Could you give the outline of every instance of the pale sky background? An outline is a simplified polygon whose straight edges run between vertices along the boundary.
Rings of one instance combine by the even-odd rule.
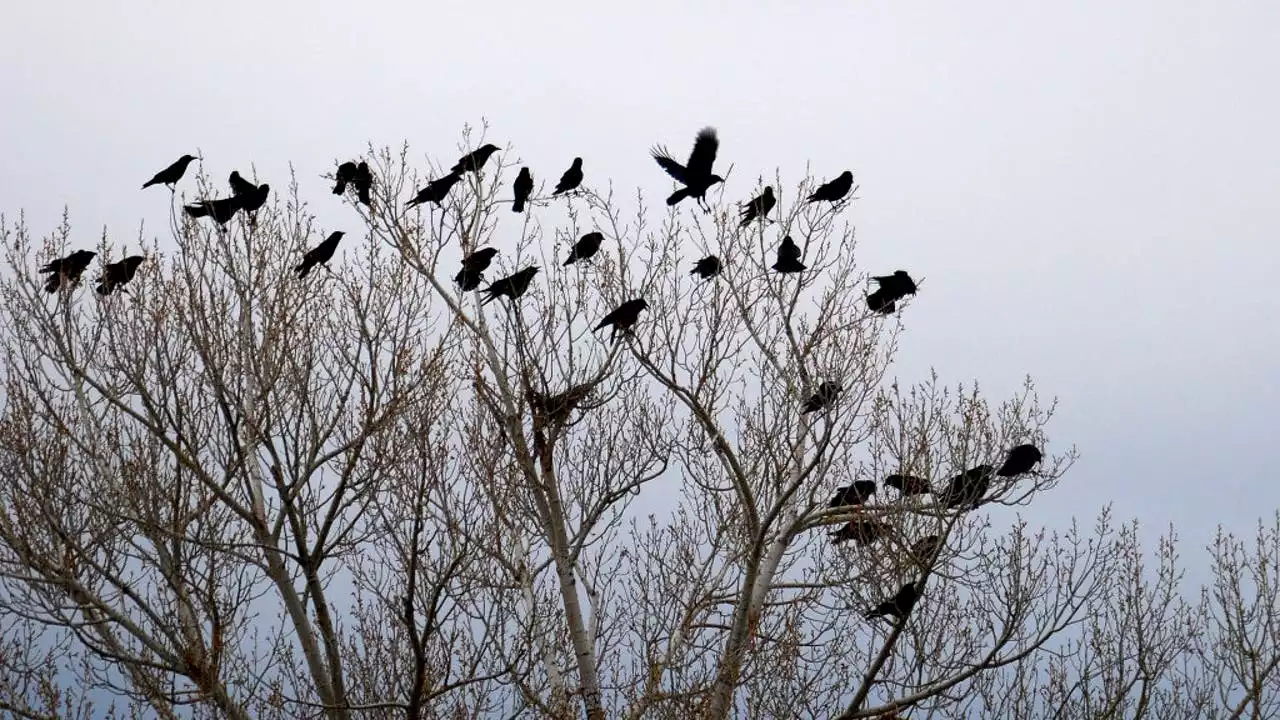
[[[715,125],[722,142],[718,167],[736,166],[726,197],[745,200],[755,176],[780,166],[793,182],[809,161],[822,180],[850,167],[862,187],[855,211],[862,265],[873,270],[907,269],[928,282],[910,308],[895,374],[916,382],[934,365],[948,384],[978,380],[993,398],[1005,397],[1030,373],[1043,395],[1061,398],[1049,451],[1076,444],[1084,456],[1056,491],[1026,513],[1053,526],[1114,500],[1118,518],[1140,517],[1148,542],[1174,522],[1194,565],[1218,522],[1246,532],[1280,505],[1275,439],[1280,388],[1280,301],[1273,287],[1280,263],[1280,3],[1236,0],[1074,0],[1070,2],[878,0],[790,3],[672,2],[622,3],[476,2],[77,2],[8,0],[0,14],[0,209],[12,218],[22,208],[38,234],[52,230],[65,203],[82,244],[95,244],[102,227],[131,243],[143,218],[151,233],[165,233],[169,194],[138,186],[181,154],[200,150],[215,179],[255,163],[259,177],[284,190],[291,161],[323,226],[355,230],[352,216],[318,176],[374,144],[401,143],[452,162],[463,124],[489,118],[496,143],[511,142],[541,180],[554,180],[574,155],[584,156],[588,179],[612,178],[625,195],[639,185],[656,202],[672,188],[646,150],[661,141],[683,158],[698,127]]]

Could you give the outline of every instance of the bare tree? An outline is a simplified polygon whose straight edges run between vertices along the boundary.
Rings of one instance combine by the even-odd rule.
[[[1056,535],[1031,527],[1013,510],[1053,490],[1075,453],[1053,453],[1028,475],[992,478],[978,495],[948,504],[947,479],[979,465],[998,466],[1014,444],[1045,446],[1054,405],[1040,402],[1029,379],[1015,397],[992,403],[972,387],[898,383],[888,375],[909,299],[886,315],[870,308],[848,216],[853,203],[804,203],[818,183],[771,178],[779,201],[768,222],[739,225],[737,205],[760,189],[738,181],[734,198],[708,198],[712,212],[668,210],[657,222],[640,194],[628,214],[611,188],[591,181],[561,197],[537,187],[523,215],[505,211],[516,161],[510,150],[458,181],[440,203],[403,203],[453,164],[430,162],[420,178],[406,148],[368,153],[375,180],[368,205],[352,194],[341,252],[300,279],[291,270],[323,236],[293,180],[286,197],[221,226],[183,216],[175,197],[171,248],[143,247],[149,259],[124,291],[101,296],[70,282],[47,294],[31,269],[76,247],[68,222],[39,242],[23,223],[0,222],[9,269],[2,280],[5,396],[0,428],[0,544],[0,705],[19,717],[102,716],[98,698],[114,698],[113,717],[529,717],[647,718],[955,716],[995,710],[1020,717],[1265,717],[1276,704],[1276,531],[1263,531],[1252,555],[1226,534],[1214,545],[1215,583],[1196,604],[1186,599],[1171,537],[1151,579],[1133,526],[1116,527],[1105,511],[1093,528]],[[837,488],[897,473],[926,479],[934,493],[901,495],[883,484],[866,504],[829,507]],[[500,250],[479,288],[465,292],[452,280],[463,257],[485,246]],[[528,292],[483,304],[486,284],[537,265]],[[924,590],[900,618],[863,617],[907,584]],[[595,329],[611,309],[640,298],[647,304],[634,327]],[[789,235],[802,251],[803,272],[774,272],[776,248]],[[591,231],[605,238],[596,256],[564,266],[574,242]],[[696,259],[715,254],[721,271],[708,280],[690,272]],[[124,249],[103,236],[95,251],[113,261]],[[203,177],[199,197],[217,194]],[[843,527],[853,542],[831,542]]]

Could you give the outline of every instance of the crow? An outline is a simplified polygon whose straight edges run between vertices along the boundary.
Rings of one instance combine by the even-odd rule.
[[[876,542],[894,533],[897,529],[892,525],[874,520],[864,519],[857,519],[850,521],[835,532],[828,533],[833,545],[849,540],[853,540],[857,546],[861,547]]]
[[[584,176],[582,168],[582,158],[575,157],[570,168],[564,172],[554,190],[553,195],[559,195],[566,192],[577,189],[583,181]]]
[[[419,190],[415,197],[406,203],[406,207],[427,202],[432,202],[440,206],[442,201],[447,197],[450,190],[461,179],[461,173],[452,172],[428,183],[423,189]]]
[[[185,154],[169,166],[154,175],[155,176],[141,187],[143,189],[156,184],[163,184],[167,186],[172,190],[174,185],[182,178],[186,171],[191,161],[198,159],[190,154]]]
[[[136,255],[127,257],[118,262],[104,265],[103,274],[99,279],[99,283],[96,288],[97,293],[103,295],[110,295],[115,289],[120,288],[124,293],[123,286],[132,280],[139,266],[144,260],[144,256]]]
[[[879,292],[894,301],[904,298],[909,295],[915,295],[917,291],[916,283],[905,270],[896,270],[892,275],[880,276],[872,276],[872,280],[876,281],[879,286]]]
[[[772,210],[776,203],[772,186],[765,186],[763,193],[744,204],[741,213],[742,219],[739,227],[746,227],[755,220],[760,219],[763,223],[768,221],[767,215]]]
[[[709,279],[718,275],[721,269],[721,264],[719,258],[713,254],[698,260],[690,274],[698,274],[702,280]]]
[[[873,481],[856,481],[850,485],[840,488],[830,501],[828,507],[833,508],[854,505],[863,505],[876,492],[877,484]]]
[[[771,267],[779,273],[791,273],[803,271],[807,268],[800,260],[802,253],[800,249],[788,234],[783,240],[777,251],[777,262]]]
[[[567,266],[581,260],[587,260],[594,256],[598,251],[604,238],[603,234],[597,231],[593,231],[582,236],[573,247],[563,266]]]
[[[519,213],[524,211],[525,204],[532,192],[534,185],[529,168],[527,167],[522,167],[517,176],[513,184],[514,200],[512,206],[512,211]]]
[[[1014,477],[1030,471],[1034,465],[1042,460],[1042,455],[1039,449],[1030,444],[1023,444],[1015,447],[1010,450],[1006,459],[995,475],[1002,477]]]
[[[335,176],[335,185],[333,189],[333,194],[338,195],[344,195],[348,184],[354,182],[358,173],[358,169],[356,163],[349,161],[340,164],[337,169]]]
[[[359,202],[366,205],[367,207],[371,205],[371,191],[373,183],[373,176],[366,161],[361,161],[357,167],[354,182],[357,189],[357,196]]]
[[[232,171],[228,179],[229,184],[232,190],[233,196],[243,196],[252,194],[257,191],[258,186],[251,182],[246,180],[236,171]]]
[[[895,617],[900,621],[905,619],[912,610],[919,597],[920,592],[914,583],[905,583],[892,598],[881,603],[863,616],[868,620],[891,615]]]
[[[302,263],[295,267],[299,279],[306,277],[313,267],[320,264],[326,264],[332,257],[340,240],[345,234],[341,231],[333,231],[327,239],[311,250],[305,253]]]
[[[513,300],[517,299],[527,291],[534,276],[539,270],[539,266],[530,266],[512,275],[498,279],[484,290],[490,295],[480,304],[483,306],[501,296],[505,296]]]
[[[614,339],[621,333],[630,333],[631,329],[637,321],[640,312],[648,307],[646,300],[642,298],[636,298],[623,303],[605,316],[593,330],[594,332],[611,325],[613,326],[611,335]]]
[[[836,400],[837,396],[842,392],[842,388],[840,384],[832,381],[823,381],[819,386],[816,392],[807,399],[802,408],[802,414],[806,414],[818,411],[827,407]]]
[[[930,535],[920,539],[910,547],[910,555],[920,564],[927,567],[932,565],[935,560],[937,555],[944,546],[939,535]]]
[[[462,263],[462,269],[454,276],[454,281],[461,286],[462,292],[470,291],[478,287],[483,278],[483,272],[488,268],[498,251],[493,248],[484,247],[475,251],[463,258]]]
[[[269,184],[256,185],[244,179],[237,171],[233,171],[229,177],[229,183],[232,189],[233,195],[241,200],[241,209],[247,213],[256,212],[268,199],[270,188]]]
[[[96,255],[96,251],[78,250],[65,257],[54,259],[39,269],[38,273],[51,273],[44,286],[47,293],[54,293],[61,287],[64,280],[73,285],[79,283],[82,274]]]
[[[882,289],[881,289],[866,295],[866,299],[869,309],[873,312],[886,315],[891,314],[896,310],[896,301]]]
[[[494,153],[499,150],[498,146],[489,143],[462,157],[458,161],[451,169],[452,172],[460,174],[467,171],[470,171],[478,174],[480,169]]]
[[[932,489],[928,480],[916,476],[896,473],[887,476],[883,481],[885,486],[897,489],[902,496],[930,494]]]
[[[235,213],[243,207],[244,197],[234,195],[231,197],[212,200],[203,200],[195,204],[184,206],[185,212],[193,218],[210,216],[220,225],[224,225],[231,220]]]
[[[712,172],[712,167],[716,158],[719,142],[714,127],[705,127],[697,133],[693,148],[686,162],[683,166],[673,159],[665,147],[657,146],[650,151],[652,157],[673,179],[685,186],[668,197],[666,203],[672,207],[688,197],[693,197],[706,212],[711,212],[705,200],[705,194],[713,184],[725,182],[722,177]]]
[[[822,201],[829,201],[834,204],[846,196],[853,187],[853,174],[847,170],[835,179],[823,184],[808,198],[807,202],[812,203]]]
[[[530,390],[528,396],[531,408],[537,414],[563,424],[567,421],[570,413],[588,398],[593,388],[591,384],[583,384],[572,387],[563,392],[548,396]]]
[[[994,469],[991,465],[984,464],[969,469],[951,478],[947,486],[939,496],[939,500],[943,502],[947,508],[952,508],[966,506],[970,509],[976,508],[981,504],[990,484]]]

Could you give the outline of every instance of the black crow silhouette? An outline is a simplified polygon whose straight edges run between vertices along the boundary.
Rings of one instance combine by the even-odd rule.
[[[234,195],[226,198],[211,200],[203,200],[198,203],[184,206],[185,213],[194,218],[211,217],[220,225],[224,225],[231,220],[235,213],[243,207],[244,197]]]
[[[506,296],[512,300],[519,299],[528,289],[534,276],[539,270],[539,266],[531,266],[509,276],[498,279],[487,287],[484,292],[488,293],[488,297],[481,302],[482,306],[501,296]]]
[[[838,544],[848,540],[853,540],[857,546],[861,547],[875,542],[889,536],[897,529],[892,525],[875,520],[865,519],[856,519],[850,521],[835,532],[828,533],[832,544]]]
[[[553,195],[558,195],[578,188],[584,179],[584,174],[582,168],[582,157],[575,157],[570,168],[564,172],[554,190]]]
[[[852,505],[863,505],[876,492],[877,486],[876,481],[856,481],[850,485],[840,488],[829,502],[829,507],[833,508]]]
[[[894,301],[904,298],[909,295],[916,295],[917,287],[914,281],[905,270],[896,270],[892,275],[874,276],[871,279],[877,282],[879,286],[878,292],[882,293]]]
[[[705,201],[705,195],[711,186],[724,181],[722,177],[711,172],[717,154],[719,142],[714,128],[706,127],[697,133],[692,151],[684,165],[680,165],[663,146],[659,146],[651,149],[651,155],[660,166],[674,179],[685,186],[668,197],[666,202],[670,206],[674,206],[686,198],[692,197],[707,213],[711,210]]]
[[[1042,459],[1041,451],[1032,444],[1023,444],[1015,447],[1010,450],[1005,461],[997,471],[997,475],[1003,477],[1014,477],[1030,471],[1035,464],[1039,463]]]
[[[371,206],[371,191],[373,183],[373,176],[366,161],[362,161],[357,165],[354,181],[357,191],[357,197],[359,202],[367,206]]]
[[[915,583],[905,583],[892,598],[881,603],[864,615],[866,619],[871,620],[879,617],[894,616],[900,621],[906,618],[912,610],[920,595]]]
[[[467,171],[478,173],[480,169],[494,153],[499,150],[498,146],[488,143],[466,155],[460,158],[456,164],[451,168],[452,172],[460,174]]]
[[[344,194],[349,183],[353,183],[357,177],[358,171],[356,163],[349,161],[344,162],[339,165],[335,174],[335,184],[333,190],[333,194],[338,195]]]
[[[80,283],[81,276],[97,253],[89,250],[78,250],[62,258],[55,258],[39,269],[38,273],[51,273],[45,284],[44,288],[47,293],[54,293],[61,287],[64,281],[71,286]]]
[[[800,260],[803,252],[788,234],[783,240],[777,251],[777,260],[772,268],[779,273],[793,273],[802,271],[807,268]]]
[[[917,476],[895,473],[887,476],[883,481],[885,486],[897,489],[902,496],[929,494],[933,491],[928,480]]]
[[[719,258],[714,255],[710,255],[698,260],[690,274],[698,274],[702,280],[709,279],[718,275],[721,269],[721,264]]]
[[[805,402],[802,408],[802,414],[806,414],[819,411],[827,407],[835,401],[838,395],[842,392],[842,388],[839,383],[831,381],[822,381],[814,394],[809,397]]]
[[[99,279],[99,283],[96,288],[97,293],[103,295],[110,295],[115,289],[121,289],[124,293],[123,286],[132,280],[139,266],[145,258],[139,255],[125,257],[120,261],[104,265],[103,274]]]
[[[345,234],[341,231],[333,231],[327,239],[311,250],[305,253],[302,263],[295,267],[299,279],[306,277],[313,267],[320,264],[326,264],[332,257],[340,240]]]
[[[484,247],[477,250],[462,259],[462,269],[454,276],[454,281],[461,286],[461,290],[465,292],[475,289],[483,279],[483,272],[488,268],[498,251],[493,248]]]
[[[930,535],[922,538],[912,545],[910,552],[913,559],[919,564],[926,567],[930,567],[935,560],[937,555],[944,546],[939,535]]]
[[[430,182],[422,189],[411,200],[406,203],[406,207],[427,202],[433,202],[439,206],[452,188],[461,178],[461,173],[452,172]]]
[[[952,508],[966,506],[968,510],[979,506],[988,490],[994,469],[991,465],[984,464],[969,469],[951,478],[947,486],[939,496],[939,500],[943,502],[946,507]]]
[[[236,171],[232,171],[228,179],[233,195],[238,196],[243,196],[255,193],[259,187],[255,184],[246,180]]]
[[[752,222],[758,219],[764,222],[768,221],[767,215],[777,203],[772,186],[766,186],[761,195],[753,198],[743,205],[741,212],[741,220],[740,227],[746,227]]]
[[[597,231],[593,231],[585,234],[575,244],[571,250],[569,255],[563,265],[567,266],[581,260],[587,260],[594,256],[598,251],[604,238],[603,234]]]
[[[517,176],[513,184],[514,200],[512,206],[513,212],[519,213],[524,211],[525,204],[532,192],[534,184],[530,171],[528,167],[522,167]]]
[[[847,195],[853,186],[853,174],[847,170],[835,179],[823,184],[808,198],[807,202],[812,203],[822,201],[837,202]]]
[[[153,178],[143,185],[142,189],[158,184],[168,185],[172,191],[174,185],[182,178],[191,162],[197,158],[189,154],[185,154],[176,161],[164,169],[154,175]]]
[[[882,289],[866,295],[866,301],[869,308],[872,312],[888,315],[893,313],[896,309],[896,301]]]
[[[623,303],[605,316],[593,330],[594,332],[612,325],[611,338],[616,338],[621,333],[630,333],[631,329],[638,320],[639,313],[648,307],[646,300],[642,298],[636,298]]]

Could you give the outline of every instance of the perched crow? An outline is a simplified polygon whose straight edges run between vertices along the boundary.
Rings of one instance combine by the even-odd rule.
[[[636,298],[623,303],[605,316],[593,330],[597,331],[611,325],[613,326],[611,337],[615,338],[621,333],[628,333],[637,321],[640,312],[648,307],[647,302],[642,298]]]
[[[341,231],[333,231],[327,239],[311,250],[305,253],[302,263],[295,267],[299,279],[304,278],[314,266],[327,263],[332,257],[340,240],[345,234]]]
[[[554,190],[553,195],[558,195],[575,189],[579,187],[583,180],[584,176],[582,168],[582,158],[575,157],[570,168],[564,172]]]
[[[773,188],[766,185],[762,194],[745,203],[741,211],[742,220],[739,227],[745,227],[755,220],[768,221],[767,215],[776,204]]]
[[[458,161],[451,169],[452,172],[460,174],[467,171],[478,173],[480,169],[494,153],[499,150],[498,146],[489,143],[462,157]]]
[[[867,305],[872,312],[888,315],[893,313],[896,309],[896,302],[883,288],[865,296],[866,297]]]
[[[416,194],[414,198],[406,203],[406,207],[426,202],[433,202],[439,206],[452,188],[461,178],[461,173],[452,172],[430,182]]]
[[[357,167],[354,182],[357,189],[357,193],[358,201],[367,206],[371,206],[371,191],[373,183],[373,176],[366,161],[361,161]]]
[[[483,278],[483,272],[488,268],[498,251],[493,248],[486,247],[478,249],[462,259],[462,268],[454,278],[455,282],[461,286],[461,290],[465,292],[470,291],[478,287]]]
[[[234,196],[231,197],[213,200],[205,200],[184,207],[185,212],[193,218],[210,216],[220,225],[224,225],[232,219],[236,212],[242,208],[244,201],[244,197]]]
[[[915,295],[917,291],[916,283],[905,270],[896,270],[892,275],[880,276],[874,276],[870,278],[879,284],[879,292],[893,300],[898,300],[910,295]]]
[[[912,610],[919,597],[919,591],[914,583],[905,583],[892,598],[881,603],[865,614],[865,618],[869,620],[886,616],[894,616],[900,621],[906,618]]]
[[[1015,447],[1010,450],[1006,459],[996,474],[1002,477],[1013,477],[1030,471],[1034,465],[1042,460],[1042,455],[1039,449],[1030,444],[1023,444]]]
[[[711,171],[717,154],[719,142],[714,128],[706,127],[698,132],[693,148],[686,162],[683,166],[673,159],[670,154],[664,147],[659,146],[651,149],[651,155],[660,166],[675,180],[685,186],[669,196],[666,202],[670,207],[689,197],[695,198],[699,205],[709,213],[710,209],[705,202],[705,194],[713,184],[725,182],[722,177]]]
[[[931,566],[937,555],[943,547],[943,543],[938,535],[929,535],[919,540],[913,544],[910,550],[910,554],[917,563],[926,566]]]
[[[587,260],[594,256],[598,251],[604,238],[603,234],[597,231],[593,231],[582,236],[572,248],[568,257],[562,265],[567,266],[581,260]]]
[[[163,184],[171,187],[182,178],[186,171],[189,163],[198,158],[188,154],[185,154],[172,164],[159,172],[150,180],[142,186],[142,190],[154,184]]]
[[[512,211],[519,213],[524,211],[525,204],[532,192],[534,184],[530,171],[528,167],[522,167],[517,176],[513,184],[514,200],[512,206]]]
[[[335,176],[335,185],[333,189],[333,194],[337,195],[341,195],[345,193],[348,183],[353,183],[357,177],[358,171],[356,163],[348,161],[340,164],[337,169]]]
[[[513,300],[517,299],[527,291],[534,276],[539,270],[539,266],[531,266],[511,275],[497,280],[488,286],[485,290],[489,295],[481,304],[483,306],[501,296],[505,296]]]
[[[79,283],[82,274],[96,255],[96,251],[78,250],[63,258],[56,258],[40,268],[38,272],[43,273],[51,273],[44,286],[47,293],[55,293],[61,286],[63,281],[73,285]]]
[[[99,279],[99,283],[96,288],[97,293],[103,295],[110,295],[116,288],[121,288],[132,280],[139,266],[144,260],[144,256],[136,255],[127,257],[118,262],[104,265],[103,274]]]
[[[853,174],[847,170],[835,179],[821,185],[807,200],[810,203],[822,201],[829,201],[835,204],[851,191],[853,184]]]
[[[887,476],[883,481],[885,486],[897,489],[902,496],[930,494],[932,489],[928,480],[915,476],[895,473]]]
[[[698,260],[690,274],[698,274],[702,280],[709,279],[718,275],[721,269],[721,264],[719,258],[713,254]]]
[[[822,381],[814,394],[809,397],[805,402],[802,408],[802,414],[806,414],[818,411],[827,407],[836,400],[837,396],[842,392],[842,388],[839,383],[830,381]]]
[[[897,529],[892,525],[871,519],[856,519],[850,521],[835,532],[828,533],[833,545],[849,540],[853,540],[857,546],[861,547],[875,542],[892,534]]]
[[[570,413],[580,405],[591,393],[593,386],[588,384],[578,385],[558,394],[547,396],[533,391],[529,392],[530,407],[538,414],[561,423],[567,421]]]
[[[990,465],[983,464],[969,469],[951,478],[947,486],[939,496],[939,500],[943,502],[946,507],[952,508],[966,506],[970,509],[978,507],[981,503],[989,487],[994,468]]]
[[[269,184],[264,183],[257,186],[240,179],[243,184],[241,188],[244,192],[234,192],[235,197],[239,198],[241,202],[241,209],[247,213],[254,213],[265,203],[268,198],[270,190]]]
[[[856,481],[850,485],[840,488],[830,501],[828,507],[834,508],[851,505],[863,505],[876,492],[877,484],[873,481]]]
[[[236,171],[232,171],[228,179],[229,184],[232,190],[233,196],[243,196],[252,194],[257,191],[258,186],[251,182],[246,180]]]
[[[807,267],[800,261],[802,251],[788,234],[783,240],[777,251],[777,262],[771,267],[779,273],[791,273],[803,271]]]

